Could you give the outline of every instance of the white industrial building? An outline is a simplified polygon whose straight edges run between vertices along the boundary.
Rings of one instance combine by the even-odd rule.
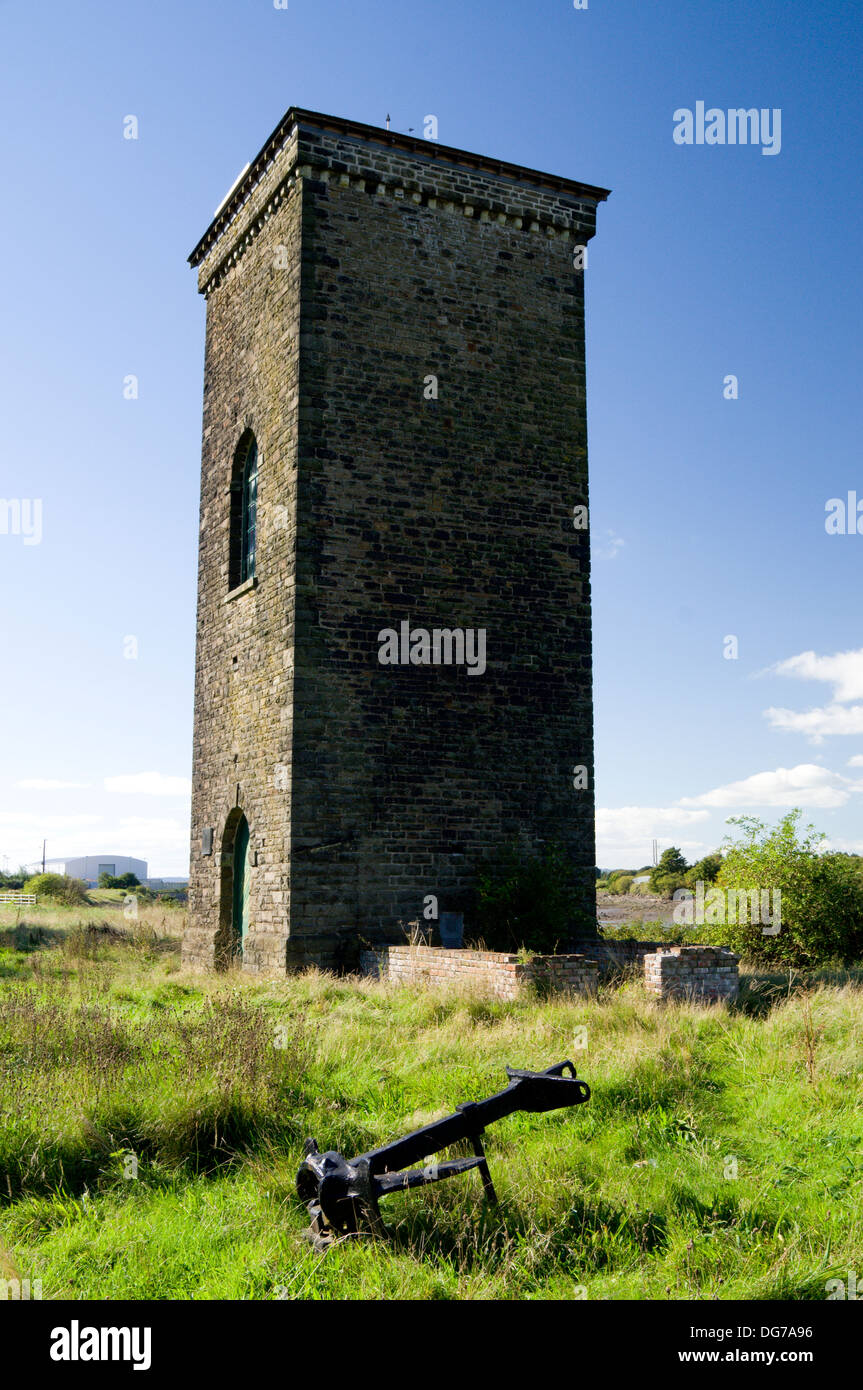
[[[88,856],[65,860],[62,872],[71,877],[82,880],[88,887],[96,887],[101,874],[106,873],[114,877],[118,877],[128,873],[134,874],[142,885],[146,883],[148,874],[148,865],[146,861],[122,855],[103,854],[95,856]]]

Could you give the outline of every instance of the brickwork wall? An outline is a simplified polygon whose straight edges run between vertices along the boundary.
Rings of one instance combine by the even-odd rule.
[[[591,939],[586,937],[582,939],[576,939],[571,943],[573,951],[587,951],[598,963],[601,978],[622,969],[635,966],[643,973],[644,958],[663,948],[667,943],[629,940],[613,940]]]
[[[252,250],[208,298],[205,354],[189,922],[182,955],[189,966],[213,967],[219,942],[226,947],[226,924],[219,925],[223,851],[230,860],[233,836],[226,832],[232,810],[240,806],[249,823],[253,858],[250,894],[250,933],[244,962],[250,969],[285,969],[289,933],[290,837],[297,464],[296,441],[299,398],[299,344],[301,193],[297,186],[278,205]],[[259,578],[256,585],[228,599],[230,486],[236,448],[245,429],[254,431],[259,446],[258,529]],[[201,834],[207,826],[215,830],[212,856],[201,855]],[[289,248],[288,269],[273,269],[279,245]]]
[[[581,894],[583,933],[595,923],[589,539],[572,525],[573,506],[587,503],[583,275],[572,269],[572,250],[595,231],[595,199],[525,178],[399,149],[299,124],[196,251],[200,287],[208,295],[189,933],[184,955],[191,964],[212,964],[217,950],[222,842],[232,807],[241,806],[249,821],[254,855],[247,969],[352,963],[358,934],[391,942],[432,893],[445,911],[468,905],[478,860],[515,836],[530,850],[553,838],[566,845]],[[260,449],[257,586],[226,602],[230,468],[244,427],[254,428]],[[415,626],[487,630],[487,670],[473,677],[464,666],[381,666],[377,633],[404,620]],[[215,827],[214,856],[201,857],[200,835]],[[588,768],[588,789],[572,789],[575,765]],[[423,398],[428,375],[439,378],[439,399]]]
[[[715,1001],[736,999],[739,988],[739,957],[726,948],[703,946],[673,946],[662,948],[644,958],[645,981],[646,989],[662,998],[690,997]]]
[[[397,983],[468,984],[502,999],[515,999],[531,983],[552,991],[595,992],[602,973],[598,961],[581,954],[538,956],[524,962],[513,954],[408,945],[393,945],[376,950],[363,950],[358,961],[362,973],[376,977],[384,976]],[[642,955],[645,987],[664,1000],[688,997],[712,1001],[736,999],[739,987],[739,957],[723,947],[675,946]]]
[[[364,951],[359,959],[362,973],[374,976],[384,975],[395,983],[440,985],[451,984],[466,985],[504,1000],[517,999],[527,986],[536,985],[555,992],[593,993],[597,987],[597,963],[581,955],[537,956],[523,962],[514,954],[406,945],[392,945],[377,951]]]

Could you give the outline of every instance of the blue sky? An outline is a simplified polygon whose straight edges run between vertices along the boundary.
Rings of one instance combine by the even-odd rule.
[[[4,172],[1,499],[42,504],[40,542],[34,509],[0,517],[0,864],[36,859],[46,835],[49,854],[130,853],[149,859],[152,874],[187,871],[198,487],[204,307],[185,259],[234,179],[291,104],[420,133],[426,114],[438,116],[440,141],[611,188],[587,268],[588,400],[591,465],[599,859],[604,866],[647,863],[652,837],[697,857],[720,842],[726,816],[743,811],[771,820],[798,803],[836,845],[863,851],[863,638],[859,614],[863,534],[827,535],[825,504],[863,489],[860,448],[861,10],[852,4],[596,0],[576,11],[570,0],[439,0],[434,5],[342,0],[240,0],[21,6],[0,2],[0,128]],[[781,109],[781,147],[675,144],[674,111],[709,107]],[[125,116],[138,117],[138,140],[123,139]],[[739,378],[739,399],[723,398],[728,374]],[[138,399],[123,399],[127,375],[138,377]],[[725,659],[726,637],[737,637],[738,659]]]

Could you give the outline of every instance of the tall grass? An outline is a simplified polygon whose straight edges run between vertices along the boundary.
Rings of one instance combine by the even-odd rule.
[[[311,972],[279,981],[191,975],[177,971],[176,911],[130,924],[110,919],[121,938],[68,914],[47,923],[42,942],[0,938],[0,1258],[22,1277],[42,1278],[43,1296],[95,1298],[823,1298],[826,1279],[861,1267],[863,992],[853,972],[813,977],[748,974],[739,1007],[659,1004],[631,980],[594,998],[496,1003],[469,992],[398,987]],[[572,1112],[512,1116],[486,1135],[500,1209],[485,1208],[476,1174],[385,1200],[388,1242],[346,1241],[321,1259],[301,1238],[308,1220],[293,1185],[306,1135],[351,1156],[505,1085],[504,1064],[542,1068],[570,1055],[593,1089],[592,1101]],[[587,1049],[574,1050],[585,1027]]]

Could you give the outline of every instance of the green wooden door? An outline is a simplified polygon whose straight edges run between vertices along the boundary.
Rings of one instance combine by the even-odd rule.
[[[233,885],[233,915],[232,920],[236,951],[242,956],[249,928],[249,898],[250,886],[249,857],[250,835],[248,824],[244,816],[237,828],[234,846]]]

